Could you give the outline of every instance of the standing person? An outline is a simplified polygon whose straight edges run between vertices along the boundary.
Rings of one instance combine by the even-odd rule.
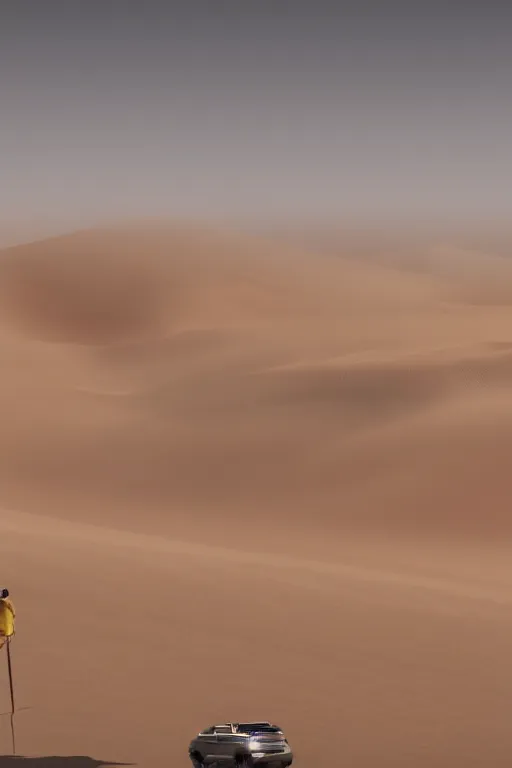
[[[9,589],[2,589],[0,592],[0,649],[5,645],[6,640],[13,636],[15,632],[15,609],[13,604],[9,597]]]

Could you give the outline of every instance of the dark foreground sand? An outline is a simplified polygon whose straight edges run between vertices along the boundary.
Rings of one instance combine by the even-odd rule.
[[[154,227],[82,233],[0,252],[0,465],[2,556],[1,580],[10,587],[20,616],[13,650],[19,711],[15,720],[18,753],[31,756],[80,756],[152,767],[187,766],[187,743],[197,729],[215,720],[269,718],[285,727],[302,768],[508,767],[512,750],[510,703],[512,696],[512,568],[510,564],[512,420],[512,272],[506,259],[472,253],[471,270],[463,271],[464,255],[447,246],[430,250],[420,267],[384,258],[364,258],[218,232]],[[0,717],[0,754],[11,754],[10,717]],[[0,663],[0,711],[10,710],[4,657]],[[61,768],[95,768],[85,760],[64,762]],[[322,750],[326,741],[336,748],[331,757]]]

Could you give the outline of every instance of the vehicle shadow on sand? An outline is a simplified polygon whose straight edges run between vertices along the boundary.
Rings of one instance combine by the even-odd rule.
[[[135,764],[131,763],[121,763],[113,761],[106,761],[98,760],[85,756],[51,756],[35,757],[13,756],[0,755],[0,768],[108,768],[116,766],[131,766]]]

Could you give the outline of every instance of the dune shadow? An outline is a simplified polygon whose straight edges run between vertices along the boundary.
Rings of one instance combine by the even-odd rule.
[[[108,768],[111,766],[130,766],[134,763],[123,763],[112,761],[97,760],[86,756],[49,756],[35,757],[13,756],[0,755],[0,768]]]

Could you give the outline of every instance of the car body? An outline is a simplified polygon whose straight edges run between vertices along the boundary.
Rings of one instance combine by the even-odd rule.
[[[210,766],[234,766],[246,768],[257,766],[268,768],[286,768],[292,764],[293,755],[287,740],[279,727],[266,721],[255,721],[242,723],[225,723],[204,729],[193,739],[189,746],[189,756],[195,768]]]

